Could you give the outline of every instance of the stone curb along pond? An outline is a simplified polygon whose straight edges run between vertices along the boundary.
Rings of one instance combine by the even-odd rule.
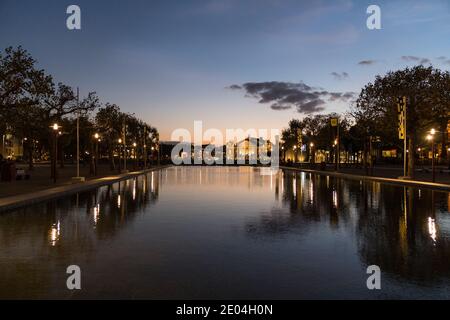
[[[125,173],[117,175],[104,177],[100,178],[52,188],[45,189],[37,192],[23,194],[15,196],[0,198],[0,212],[9,211],[25,206],[30,205],[60,197],[85,191],[109,184],[128,179],[157,170],[170,167],[170,165],[166,166],[162,166],[139,171]]]

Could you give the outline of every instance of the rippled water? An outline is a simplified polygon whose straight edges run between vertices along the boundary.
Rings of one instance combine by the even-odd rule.
[[[95,190],[0,215],[0,298],[231,298],[303,299],[313,298],[450,298],[450,194],[374,183],[365,183],[303,173],[281,172],[274,176],[261,175],[259,169],[247,167],[173,167]],[[74,264],[80,266],[82,291],[69,291],[66,287],[66,267]],[[371,291],[366,288],[366,270],[369,265],[378,265],[381,269],[381,290]]]

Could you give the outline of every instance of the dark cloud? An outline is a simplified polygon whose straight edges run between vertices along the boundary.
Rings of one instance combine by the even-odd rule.
[[[332,72],[331,75],[337,80],[343,80],[348,78],[349,76],[350,75],[346,72],[340,72],[342,73],[336,72]]]
[[[343,94],[341,98],[345,100],[349,100],[355,97],[356,93],[354,92],[347,92]]]
[[[366,66],[367,65],[372,65],[376,63],[378,61],[374,60],[363,60],[359,62],[358,61],[358,65]]]
[[[326,102],[321,99],[316,99],[303,104],[300,109],[300,107],[297,107],[297,111],[300,113],[304,113],[307,114],[321,111],[325,109],[323,106],[325,103]]]
[[[286,105],[276,104],[276,103],[271,105],[271,109],[278,111],[280,111],[287,110],[292,108],[292,105]]]
[[[325,100],[332,101],[347,101],[353,97],[353,93],[328,92],[322,89],[316,89],[303,83],[277,82],[256,82],[246,83],[241,86],[237,85],[233,85],[228,88],[242,88],[245,92],[247,96],[257,99],[260,104],[270,104],[271,109],[276,110],[286,110],[295,107],[299,113],[309,114],[319,112],[323,110],[326,103]]]
[[[436,59],[443,63],[448,64],[450,64],[450,59],[445,56],[441,56],[437,58]]]
[[[336,92],[332,92],[328,94],[330,95],[329,100],[330,101],[334,101],[340,99],[342,97],[343,93]]]
[[[238,85],[234,85],[236,84],[229,86],[228,85],[227,89],[235,90],[239,90],[243,88],[242,87]]]
[[[401,59],[408,62],[418,62],[420,64],[426,64],[431,62],[430,59],[418,57],[416,56],[402,56]]]

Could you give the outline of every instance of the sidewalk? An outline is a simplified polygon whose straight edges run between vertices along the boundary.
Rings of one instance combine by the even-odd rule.
[[[378,166],[374,168],[372,176],[388,178],[397,178],[403,175],[403,168],[399,167]],[[431,168],[428,166],[424,167],[416,167],[414,180],[419,181],[432,182],[432,177]],[[435,168],[435,183],[450,184],[450,173],[446,172],[447,168],[448,167],[440,166]],[[338,172],[353,174],[361,175],[365,175],[365,171],[362,167],[361,169],[355,168],[341,168]],[[331,166],[326,169],[334,172],[334,166]],[[422,170],[425,169],[426,171]]]
[[[58,168],[58,178],[55,184],[50,177],[50,164],[36,164],[33,170],[29,172],[31,176],[30,180],[23,180],[7,182],[0,181],[0,198],[38,191],[47,188],[53,188],[59,186],[69,185],[73,184],[72,177],[76,177],[76,166],[72,164],[66,164],[64,168]],[[80,175],[86,179],[87,181],[113,175],[117,175],[119,174],[118,170],[111,171],[109,165],[105,164],[103,165],[99,165],[97,176],[91,176],[89,173],[89,166],[84,167],[80,166]],[[27,169],[29,167],[24,164],[20,164],[15,167]],[[132,165],[128,166],[129,171],[133,171]]]
[[[7,182],[0,182],[0,211],[11,210],[26,205],[28,205],[65,195],[76,193],[119,181],[123,180],[149,172],[163,168],[168,167],[168,165],[156,166],[151,168],[127,173],[119,174],[110,170],[108,165],[99,170],[99,175],[95,177],[86,177],[86,182],[73,183],[71,179],[74,169],[76,174],[76,168],[69,166],[62,170],[60,168],[60,177],[55,184],[50,179],[48,175],[50,170],[48,166],[41,166],[34,169],[31,180]]]
[[[356,168],[343,168],[339,170],[339,172],[334,171],[334,166],[328,166],[326,171],[308,169],[306,168],[280,166],[281,169],[306,172],[337,177],[347,179],[351,179],[363,181],[372,181],[400,185],[404,186],[421,187],[441,190],[444,191],[450,191],[450,175],[447,173],[439,173],[439,169],[436,169],[436,182],[432,183],[432,177],[431,173],[424,173],[419,170],[415,173],[416,175],[415,180],[408,180],[400,179],[398,178],[404,174],[402,168],[388,167],[378,167],[373,169],[373,175],[366,175],[364,169]]]

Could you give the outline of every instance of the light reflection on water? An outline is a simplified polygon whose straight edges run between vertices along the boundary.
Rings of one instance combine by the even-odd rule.
[[[247,167],[173,167],[84,193],[0,215],[0,298],[305,298],[449,298],[450,254],[450,194],[446,193],[387,185],[343,180],[306,173],[281,172],[275,175],[260,175],[258,169]],[[74,293],[65,289],[66,267],[72,264],[80,265],[82,272],[82,290]],[[366,287],[366,267],[377,264],[382,269],[382,291],[369,291]]]

